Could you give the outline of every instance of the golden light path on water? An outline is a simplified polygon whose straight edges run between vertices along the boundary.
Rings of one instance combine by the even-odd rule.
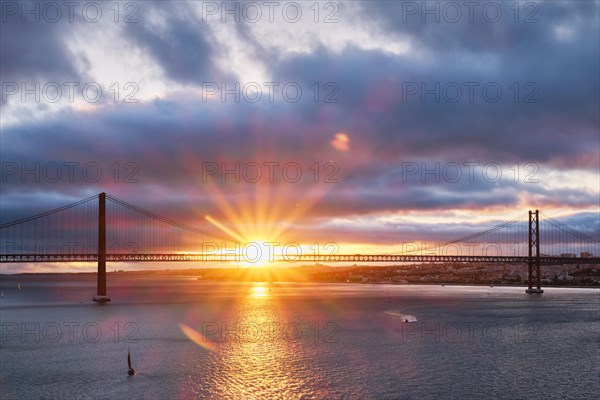
[[[237,302],[229,312],[238,319],[234,321],[223,321],[216,334],[211,336],[212,343],[205,332],[201,333],[186,325],[180,324],[181,331],[192,341],[202,348],[211,352],[218,360],[212,373],[215,378],[211,391],[214,398],[242,399],[253,398],[267,398],[276,393],[283,398],[296,398],[300,392],[308,395],[310,375],[303,359],[300,341],[294,339],[293,324],[288,323],[294,318],[275,296],[271,296],[271,289],[267,283],[257,283],[247,289],[246,295]]]

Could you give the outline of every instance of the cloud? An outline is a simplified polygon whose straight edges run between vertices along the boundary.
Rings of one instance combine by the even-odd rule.
[[[36,24],[34,13],[26,17],[26,23],[22,21],[21,10],[26,9],[34,10],[36,6],[40,10],[41,2],[25,1],[9,5],[18,7],[14,14],[9,14],[4,8],[9,6],[8,2],[3,2],[3,21],[0,25],[0,75],[3,82],[30,82],[45,79],[49,81],[76,81],[81,77],[75,65],[78,56],[73,54],[67,48],[69,30],[74,24],[62,23],[53,23],[41,18]]]
[[[350,140],[348,137],[348,135],[342,132],[339,132],[334,135],[334,137],[330,142],[332,147],[335,149],[339,151],[348,151],[350,148]]]
[[[56,108],[44,103],[47,113],[29,110],[2,127],[0,154],[2,158],[2,222],[48,209],[103,191],[177,219],[189,218],[187,209],[194,211],[194,223],[207,228],[206,213],[226,219],[218,192],[234,208],[254,207],[257,202],[288,215],[303,214],[289,223],[301,235],[334,235],[352,242],[368,240],[392,243],[400,230],[436,233],[429,223],[379,224],[383,219],[414,213],[426,215],[461,211],[454,218],[538,207],[575,213],[597,209],[600,187],[590,186],[600,167],[599,128],[598,4],[591,2],[541,2],[537,24],[514,23],[509,9],[497,24],[478,17],[473,23],[464,18],[459,22],[423,23],[419,15],[403,15],[402,2],[353,2],[345,11],[344,20],[330,29],[306,24],[296,26],[204,23],[196,3],[140,3],[139,23],[110,27],[111,37],[119,36],[117,56],[129,51],[137,56],[117,64],[131,74],[139,74],[150,88],[138,104],[105,102]],[[96,46],[84,51],[84,36],[99,41],[101,30],[80,24],[25,24],[14,20],[2,26],[1,80],[72,79],[80,80],[122,76],[98,63]],[[204,178],[207,164],[233,168],[254,163],[300,164],[304,176],[292,184],[279,174],[273,182],[254,183],[218,173],[209,183]],[[247,93],[202,95],[204,81],[244,86],[246,80],[255,80],[263,92],[259,101],[248,101]],[[64,177],[52,183],[45,174],[52,172],[52,163],[58,163]],[[288,85],[302,90],[297,102],[285,97]],[[527,165],[536,166],[538,183],[523,182],[532,171]],[[573,184],[566,188],[558,183],[564,170]],[[462,176],[454,179],[449,165],[459,165]],[[10,119],[12,111],[3,104],[2,121]],[[269,94],[263,78],[278,83]],[[469,179],[469,165],[476,163],[476,178]],[[501,167],[502,177],[496,182],[492,172]],[[99,168],[103,176],[96,180],[90,175]],[[77,174],[69,180],[67,162]],[[342,226],[331,222],[345,219],[352,222]],[[282,32],[276,37],[268,36],[273,30]],[[112,54],[108,44],[101,51]]]
[[[184,84],[197,84],[203,81],[212,81],[215,77],[213,59],[216,49],[213,43],[214,39],[208,25],[203,23],[195,13],[193,3],[177,2],[173,3],[161,2],[147,2],[142,4],[140,12],[143,16],[139,23],[127,24],[123,33],[131,44],[140,47],[150,54],[156,64],[160,66],[165,74],[167,79]]]

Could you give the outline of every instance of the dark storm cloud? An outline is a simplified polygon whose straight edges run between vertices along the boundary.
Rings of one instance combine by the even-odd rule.
[[[197,83],[215,79],[215,75],[219,75],[212,63],[214,54],[217,49],[207,24],[202,22],[202,18],[197,18],[193,10],[194,3],[153,1],[140,3],[140,14],[145,16],[139,23],[126,25],[125,35],[128,40],[146,50],[151,56],[156,64],[163,69],[167,78],[179,83]],[[150,14],[154,14],[165,20],[156,25],[151,23]]]
[[[41,79],[53,81],[77,81],[80,75],[74,65],[74,56],[67,47],[69,36],[77,21],[74,17],[73,23],[68,22],[68,18],[55,23],[48,19],[41,18],[42,2],[29,1],[15,2],[1,1],[0,5],[2,13],[0,27],[0,75],[2,82],[10,82],[35,81]],[[21,18],[25,9],[34,10],[34,14],[25,14],[25,21]],[[37,16],[39,23],[35,20]]]
[[[310,223],[297,223],[295,233],[300,237],[309,237],[313,240],[323,243],[330,241],[334,238],[337,243],[373,243],[398,246],[398,253],[409,248],[400,246],[405,245],[424,242],[445,243],[474,234],[507,222],[503,220],[492,220],[485,223],[476,223],[422,222],[418,224],[411,222],[367,223],[345,224],[325,223],[317,225]],[[596,255],[600,254],[600,220],[597,213],[577,213],[566,217],[551,218],[559,223],[548,223],[548,216],[542,214],[540,222],[540,229],[542,233],[542,244],[551,244],[560,237],[563,242],[580,243],[583,249],[587,249]],[[527,210],[520,214],[514,213],[509,216],[518,218],[523,216],[523,220],[505,231],[516,233],[521,240],[526,241]],[[510,234],[505,237],[500,234],[490,235],[479,238],[480,244],[489,241],[501,243],[505,240],[514,240]],[[575,234],[568,233],[569,228],[575,231]],[[557,229],[559,225],[561,230]]]
[[[569,228],[582,234],[581,236],[596,242],[598,247],[600,244],[600,215],[591,213],[579,213],[574,215],[560,217],[550,216],[554,221],[565,225]]]
[[[598,169],[597,145],[599,93],[594,89],[600,86],[597,43],[598,23],[587,17],[573,40],[564,43],[556,39],[549,28],[538,27],[547,35],[551,36],[530,47],[516,44],[516,49],[485,49],[479,57],[491,59],[490,65],[478,66],[474,54],[455,54],[442,50],[432,55],[436,62],[426,62],[409,54],[397,57],[374,51],[367,52],[350,49],[340,55],[320,52],[310,55],[300,55],[283,60],[276,71],[287,79],[332,80],[340,87],[340,105],[346,112],[340,115],[341,127],[350,127],[355,135],[365,135],[372,145],[383,148],[382,155],[392,156],[416,153],[422,155],[472,154],[473,150],[493,161],[525,160],[564,164],[564,157],[583,167]],[[305,117],[310,118],[319,112],[318,104],[306,109]],[[502,97],[495,103],[494,87],[502,90]],[[456,86],[462,91],[459,100],[454,102]],[[486,97],[483,88],[487,85],[491,88]],[[426,89],[437,93],[423,95]],[[469,99],[471,87],[474,99]],[[410,94],[409,90],[417,90],[417,94]],[[520,97],[515,103],[515,91]]]
[[[504,164],[535,162],[542,168],[570,167],[598,171],[598,10],[592,2],[542,3],[538,24],[512,24],[510,18],[494,25],[486,22],[447,24],[401,22],[395,2],[367,2],[363,10],[362,22],[385,32],[391,41],[410,37],[416,50],[400,56],[351,46],[336,54],[323,45],[310,54],[279,55],[266,51],[245,26],[238,28],[247,46],[253,47],[279,82],[298,82],[305,90],[302,102],[277,101],[206,103],[185,90],[171,97],[143,104],[106,106],[93,112],[67,111],[43,121],[25,122],[2,129],[2,161],[29,165],[56,162],[101,163],[104,180],[93,182],[80,178],[75,182],[23,182],[18,175],[2,183],[2,221],[29,214],[29,204],[35,204],[39,212],[103,191],[181,220],[191,208],[200,215],[219,213],[207,186],[200,179],[203,162],[296,161],[306,168],[316,162],[335,161],[339,166],[339,183],[325,184],[326,194],[311,208],[304,220],[323,225],[332,217],[361,216],[394,211],[472,209],[519,206],[521,193],[528,193],[542,204],[592,208],[598,200],[583,189],[550,190],[540,185],[479,180],[470,182],[403,180],[402,163],[471,162]],[[147,52],[170,80],[196,88],[206,78],[222,74],[214,69],[213,56],[218,51],[207,30],[184,3],[142,2],[142,10],[160,12],[165,21],[164,28],[155,28],[148,17],[124,28],[124,38]],[[67,34],[55,27],[48,27],[44,49],[56,55],[41,61],[18,52],[12,42],[40,46],[26,35],[9,38],[8,58],[2,54],[2,71],[39,73],[73,74],[72,61],[60,46]],[[441,86],[456,81],[464,91],[460,102],[434,101],[431,96],[407,95],[407,85],[424,83],[430,89],[438,81]],[[336,103],[313,102],[309,88],[314,82],[334,82],[339,89]],[[374,240],[393,241],[399,228],[366,227],[344,234],[341,228],[329,227],[349,241],[354,234],[368,232]],[[252,200],[256,185],[230,182],[218,186],[231,201]],[[293,203],[307,201],[310,181],[296,184],[279,183]],[[529,92],[522,85],[533,82],[536,103],[514,102],[510,86],[519,81],[521,97]],[[479,88],[490,82],[500,85],[504,96],[496,103],[486,101]],[[334,133],[347,132],[351,151],[339,153],[329,145]],[[137,183],[123,183],[124,163],[133,162],[139,169]],[[570,21],[574,36],[563,40],[556,37],[556,25]],[[469,102],[464,82],[478,82],[473,102]],[[121,172],[116,182],[111,167],[118,161]],[[3,29],[17,30],[23,28],[3,25]]]
[[[587,30],[586,24],[597,24],[598,4],[593,2],[546,1],[542,2],[508,2],[486,1],[471,3],[430,1],[359,1],[361,20],[370,22],[382,31],[397,34],[396,38],[407,36],[423,51],[446,55],[474,54],[479,57],[489,55],[512,53],[531,51],[552,41],[554,36],[553,30],[558,24]],[[438,8],[438,12],[428,12]]]
[[[316,222],[332,217],[412,210],[443,210],[461,208],[481,208],[518,205],[520,192],[525,191],[547,203],[577,206],[594,206],[594,200],[583,190],[547,190],[539,183],[527,184],[514,180],[513,171],[494,163],[484,175],[487,160],[480,160],[471,171],[465,162],[475,163],[475,159],[424,160],[377,158],[380,153],[377,149],[361,149],[357,154],[336,152],[329,144],[331,135],[308,122],[294,121],[294,134],[283,129],[289,114],[294,114],[295,107],[291,106],[279,117],[249,106],[260,129],[248,129],[243,116],[251,112],[235,113],[244,106],[235,104],[226,110],[223,104],[213,105],[187,99],[179,103],[159,101],[150,104],[130,105],[87,114],[71,112],[70,117],[6,128],[3,137],[3,185],[5,214],[3,221],[26,215],[27,204],[48,202],[47,207],[40,206],[39,212],[103,191],[160,212],[185,220],[186,209],[198,209],[201,215],[219,213],[202,175],[206,163],[225,163],[231,169],[234,163],[259,162],[299,163],[306,177],[297,184],[282,180],[280,176],[270,185],[289,194],[288,206],[311,200],[306,194],[315,186],[309,169],[316,161],[322,165],[332,159],[339,169],[334,177],[337,182],[324,183],[325,171],[321,171],[320,184],[326,194],[310,210],[310,217]],[[216,174],[216,185],[233,202],[246,198],[249,204],[258,185],[241,179],[237,182],[230,176],[221,184],[222,174]],[[55,163],[60,165],[62,178],[53,182]],[[496,180],[498,166],[504,169],[505,179]],[[66,163],[75,163],[71,180]],[[53,145],[31,146],[34,142],[46,141]],[[230,122],[224,128],[219,122],[226,119]],[[98,165],[102,175],[96,182]],[[360,159],[363,151],[367,153],[366,159]],[[44,191],[58,195],[43,196]]]
[[[339,168],[338,183],[330,183],[326,187],[333,197],[326,196],[313,207],[310,214],[317,218],[408,210],[474,208],[516,204],[519,192],[527,191],[553,204],[588,206],[595,203],[586,193],[579,191],[551,191],[540,189],[540,185],[511,184],[512,172],[504,168],[505,179],[498,183],[494,183],[498,163],[479,158],[419,159],[396,156],[380,157],[383,151],[358,138],[351,145],[356,147],[356,155],[335,153],[329,145],[330,136],[319,127],[314,127],[299,120],[294,123],[295,132],[281,130],[287,114],[292,113],[293,107],[276,120],[260,113],[253,118],[266,119],[257,132],[244,124],[245,117],[256,111],[256,105],[237,104],[226,110],[226,104],[211,105],[197,101],[163,102],[162,101],[84,115],[75,112],[69,117],[5,129],[3,162],[18,161],[19,173],[9,176],[3,190],[32,190],[37,186],[77,198],[76,193],[96,193],[103,190],[127,199],[133,190],[136,196],[147,193],[144,197],[148,207],[153,207],[153,188],[171,191],[169,203],[177,209],[185,209],[185,203],[193,204],[207,214],[216,211],[200,178],[206,162],[229,163],[255,161],[300,162],[306,174],[309,166],[316,162],[335,161]],[[65,177],[57,183],[49,183],[42,178],[39,183],[33,181],[35,174],[22,178],[22,171],[54,162],[78,162],[77,173],[88,163],[100,163],[104,179],[97,182],[78,175],[72,183]],[[250,194],[254,185],[232,182],[231,177],[219,188],[234,197]],[[312,182],[306,180],[297,184],[288,184],[286,189],[296,192],[299,199]],[[131,166],[125,171],[125,163],[133,163],[139,170],[133,176],[139,183],[124,183],[127,172],[134,172]],[[467,162],[492,166],[488,175],[484,175],[480,167],[471,171],[465,166]],[[39,138],[51,138],[53,146],[30,146]],[[450,162],[460,169],[461,177],[446,167]],[[119,162],[120,176],[115,182],[113,165]],[[188,192],[180,199],[176,199],[179,191]],[[226,119],[228,123],[224,128],[220,122]]]
[[[122,3],[119,16],[115,16],[115,8],[108,3],[91,2],[94,6],[86,9],[88,2],[64,3],[57,2],[55,6],[47,8],[43,1],[2,1],[2,18],[0,39],[1,49],[0,75],[3,82],[73,82],[80,82],[85,78],[85,71],[91,66],[84,55],[73,53],[69,47],[78,30],[97,32],[100,36],[105,29],[122,28],[120,36],[149,54],[157,65],[162,68],[168,79],[181,83],[198,82],[223,75],[213,68],[214,41],[206,24],[196,17],[192,9],[194,3],[153,1],[136,3],[136,9]],[[151,18],[165,19],[156,26]],[[97,8],[101,12],[96,19]]]

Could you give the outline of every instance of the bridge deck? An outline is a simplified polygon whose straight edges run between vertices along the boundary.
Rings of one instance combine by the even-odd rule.
[[[273,262],[358,262],[362,263],[367,262],[377,263],[388,262],[451,262],[528,263],[529,258],[525,256],[474,256],[452,255],[392,255],[380,254],[374,255],[348,254],[321,255],[317,254],[305,254],[301,255],[275,256]],[[247,261],[241,255],[231,254],[207,254],[188,253],[184,254],[106,254],[106,262],[242,262]],[[0,263],[53,262],[98,262],[98,254],[0,254]],[[556,256],[543,256],[539,258],[541,264],[600,264],[600,257],[580,258],[568,258]]]

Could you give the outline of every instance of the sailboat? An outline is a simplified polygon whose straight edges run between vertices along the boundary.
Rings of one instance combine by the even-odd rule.
[[[135,369],[131,368],[131,353],[129,353],[129,349],[127,349],[127,365],[129,368],[128,372],[127,370],[127,375],[135,375]]]
[[[18,286],[18,290],[21,290],[21,286],[19,282],[18,281],[18,285],[16,286]]]
[[[131,359],[129,349],[128,350],[128,355],[127,359],[128,365],[128,375],[133,376],[135,374],[135,370],[132,368],[131,363]]]

